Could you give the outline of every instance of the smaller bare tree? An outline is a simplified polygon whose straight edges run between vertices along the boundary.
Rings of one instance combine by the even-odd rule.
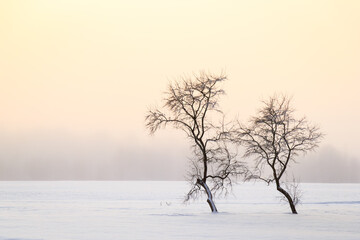
[[[291,162],[295,162],[295,157],[301,154],[305,154],[309,151],[314,150],[318,145],[323,135],[320,131],[318,127],[310,124],[305,117],[295,119],[294,112],[290,105],[290,99],[285,96],[276,96],[276,95],[263,102],[264,106],[259,110],[257,115],[251,118],[247,126],[239,124],[239,129],[234,140],[245,147],[245,157],[253,157],[255,160],[254,169],[251,175],[252,178],[263,180],[269,184],[275,182],[277,190],[284,195],[290,206],[292,213],[297,214],[295,203],[298,201],[297,196],[291,196],[291,191],[289,192],[281,186],[281,179],[284,175],[288,166]],[[266,169],[271,171],[266,175]]]
[[[226,136],[230,135],[231,127],[224,123],[223,115],[218,105],[219,97],[225,93],[220,85],[226,78],[224,75],[216,76],[209,74],[202,73],[193,77],[185,77],[169,85],[168,89],[165,94],[163,110],[155,109],[148,112],[146,116],[146,126],[150,131],[150,133],[154,133],[160,128],[170,125],[175,128],[184,131],[191,143],[193,152],[193,156],[191,160],[191,166],[188,172],[188,179],[192,186],[185,200],[198,197],[200,193],[204,192],[207,196],[207,201],[212,212],[218,212],[213,199],[214,194],[226,192],[235,178],[246,171],[241,162],[237,161],[237,153],[231,147],[231,142],[227,140]]]

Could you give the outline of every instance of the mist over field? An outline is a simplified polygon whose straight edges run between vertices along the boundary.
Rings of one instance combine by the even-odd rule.
[[[147,141],[141,143],[133,141],[123,142],[122,140],[99,134],[99,136],[83,138],[70,136],[59,132],[56,137],[45,134],[36,138],[32,135],[24,137],[0,137],[0,180],[7,180],[181,180],[185,180],[186,172],[189,165],[189,159],[191,152],[188,146],[188,141],[183,139],[181,135],[175,139],[171,136],[174,132],[167,133],[166,130],[158,136],[149,137]],[[358,159],[338,150],[331,146],[325,145],[316,152],[298,158],[298,162],[290,165],[290,171],[288,175],[288,180],[292,180],[293,175],[302,182],[360,182],[360,164]]]

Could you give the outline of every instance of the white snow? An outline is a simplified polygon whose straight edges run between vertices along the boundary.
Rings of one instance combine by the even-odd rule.
[[[279,202],[279,196],[274,187],[259,183],[251,183],[241,184],[235,187],[234,194],[225,199],[215,199],[219,214],[211,214],[206,198],[185,205],[181,202],[189,187],[183,182],[107,182],[90,182],[63,182],[0,182],[0,240],[38,240],[42,239],[61,240],[154,239],[275,239],[304,239],[335,240],[360,239],[360,184],[302,184],[303,196],[303,204],[298,206],[298,215],[291,214],[288,205]]]

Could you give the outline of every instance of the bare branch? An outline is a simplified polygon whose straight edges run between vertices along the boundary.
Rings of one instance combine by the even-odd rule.
[[[228,78],[223,74],[218,76],[202,72],[192,77],[183,77],[169,85],[165,95],[163,109],[149,110],[145,119],[147,128],[152,135],[158,130],[169,125],[177,129],[181,129],[191,141],[192,145],[193,155],[188,173],[188,180],[192,186],[185,199],[186,201],[198,197],[200,193],[206,193],[208,197],[208,202],[212,211],[216,211],[215,205],[212,199],[213,194],[226,194],[238,177],[247,174],[247,169],[242,162],[238,161],[238,154],[235,146],[229,138],[233,133],[235,129],[233,124],[225,124],[224,116],[218,105],[219,97],[225,93],[220,84]],[[214,119],[223,119],[218,124]]]
[[[310,124],[305,117],[298,119],[294,117],[294,111],[290,104],[291,99],[283,95],[279,96],[276,95],[263,102],[263,107],[259,109],[257,115],[251,118],[247,127],[243,125],[239,124],[237,132],[233,137],[233,141],[246,147],[244,157],[251,157],[255,159],[254,172],[260,174],[251,174],[250,178],[264,181],[267,183],[276,182],[277,190],[282,193],[289,202],[292,212],[296,213],[294,201],[289,193],[285,189],[281,188],[281,179],[285,172],[290,162],[294,162],[295,157],[300,154],[304,154],[315,149],[318,145],[323,136],[318,127]],[[266,165],[271,172],[271,176],[263,176],[262,169]]]

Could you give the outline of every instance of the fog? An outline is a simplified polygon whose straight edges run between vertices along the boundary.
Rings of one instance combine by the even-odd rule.
[[[9,136],[1,139],[0,156],[2,160],[0,167],[0,179],[5,180],[147,180],[151,179],[158,180],[181,180],[185,173],[178,168],[184,169],[184,161],[180,158],[187,158],[184,153],[187,149],[180,145],[175,146],[170,144],[159,141],[155,141],[156,143],[128,141],[113,138],[110,136],[102,135],[81,137],[58,133],[54,135],[47,133],[40,135],[30,134],[26,136]]]
[[[190,154],[188,142],[180,132],[167,128],[150,137],[144,126],[144,115],[150,106],[162,106],[162,95],[169,81],[183,75],[203,70],[215,73],[225,71],[230,79],[223,85],[227,95],[219,102],[227,116],[245,121],[256,112],[261,100],[275,93],[284,93],[293,97],[293,104],[299,116],[307,116],[310,121],[319,125],[326,136],[317,151],[299,159],[292,171],[304,181],[359,182],[360,149],[358,143],[360,132],[359,89],[360,67],[360,1],[206,1],[146,0],[124,1],[14,1],[0,1],[0,180],[184,180]]]
[[[138,142],[134,139],[125,140],[120,138],[114,138],[108,135],[99,134],[95,136],[74,136],[62,133],[44,133],[40,135],[33,134],[18,136],[8,136],[2,135],[0,142],[0,180],[185,180],[188,163],[188,159],[191,155],[188,142],[179,135],[176,139],[173,132],[168,133],[165,131],[156,137],[150,137],[145,141]],[[331,146],[322,146],[319,151],[298,158],[296,163],[292,163],[286,178],[291,181],[294,177],[302,182],[360,182],[360,161],[354,157],[342,152]],[[251,164],[251,160],[241,159]]]

